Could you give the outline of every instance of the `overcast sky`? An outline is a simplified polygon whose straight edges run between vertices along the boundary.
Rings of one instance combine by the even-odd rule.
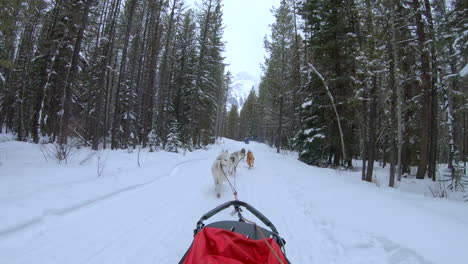
[[[260,77],[261,71],[260,64],[264,62],[265,52],[263,46],[263,39],[266,34],[270,34],[270,30],[269,25],[274,22],[274,16],[270,11],[273,6],[276,8],[279,6],[280,0],[224,0],[223,17],[225,26],[224,35],[224,41],[226,42],[225,53],[225,62],[229,64],[228,68],[234,76],[238,73],[244,71],[255,77]],[[200,0],[187,0],[187,3],[200,2]]]

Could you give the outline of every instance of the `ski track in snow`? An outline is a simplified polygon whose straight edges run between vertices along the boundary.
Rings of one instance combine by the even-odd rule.
[[[311,180],[311,172],[303,173],[311,168],[286,155],[279,155],[265,145],[254,143],[247,145],[239,142],[228,141],[223,145],[215,146],[206,151],[190,155],[167,172],[147,182],[130,186],[67,208],[48,210],[40,217],[14,227],[0,231],[0,263],[24,264],[33,263],[177,263],[189,246],[193,238],[193,230],[200,216],[220,204],[234,199],[227,182],[223,184],[221,199],[216,199],[210,170],[211,164],[223,147],[232,152],[243,147],[253,150],[255,157],[255,167],[249,170],[244,160],[239,164],[235,181],[240,200],[248,202],[270,219],[286,242],[286,253],[292,264],[298,263],[413,264],[432,263],[413,250],[382,236],[347,226],[335,221],[309,194],[319,189],[325,190],[320,195],[332,195],[340,181]],[[206,221],[206,223],[218,220],[237,219],[230,208]],[[335,176],[333,170],[315,169],[331,177]],[[244,212],[246,218],[258,222],[250,213]],[[149,166],[148,173],[157,167]]]
[[[73,221],[82,216],[102,217],[98,212],[110,212],[104,210],[133,199],[140,200],[143,193],[154,191],[156,185],[164,182],[167,191],[171,190],[173,182],[167,182],[167,179],[177,174],[180,169],[190,163],[200,162],[207,159],[192,159],[178,163],[170,172],[149,182],[126,188],[93,200],[84,205],[71,207],[61,211],[53,212],[48,211],[39,219],[31,222],[27,228],[12,230],[7,234],[0,236],[1,242],[7,243],[13,234],[29,237],[33,234],[40,241],[48,240],[45,244],[39,243],[39,247],[21,253],[21,257],[10,263],[104,263],[119,263],[115,258],[120,259],[122,255],[116,254],[110,255],[104,253],[119,251],[123,247],[127,249],[129,241],[140,241],[139,245],[143,247],[148,245],[155,246],[159,245],[159,239],[163,240],[171,235],[171,230],[167,228],[161,231],[156,229],[149,235],[155,235],[148,238],[148,233],[145,227],[158,226],[170,226],[179,210],[173,210],[167,200],[159,199],[152,205],[151,210],[144,212],[138,210],[135,215],[143,217],[123,223],[118,222],[118,226],[112,226],[112,232],[103,232],[104,236],[98,234],[88,237],[83,237],[82,229],[76,232],[66,229],[67,234],[66,239],[48,239],[48,230],[64,223],[63,228],[73,228],[73,226],[66,226],[69,220]],[[68,260],[61,260],[59,256],[53,256],[61,253],[56,251],[68,243],[75,244],[70,247],[72,254],[61,254],[65,257],[76,256],[76,262]],[[79,246],[76,250],[87,244],[97,246],[90,249],[80,260],[81,252],[74,251],[73,247]],[[142,239],[149,240],[153,239],[152,243],[141,243]],[[88,227],[92,227],[94,222],[99,224],[99,220],[89,222]],[[151,197],[144,196],[146,201],[151,201]],[[159,216],[156,212],[164,212],[163,217]],[[105,256],[104,261],[99,258]],[[89,213],[97,210],[97,213]],[[135,251],[142,247],[136,247]],[[43,257],[43,261],[37,261]],[[125,208],[126,211],[130,206]],[[1,243],[0,248],[3,248]]]
[[[102,202],[120,195],[124,193],[134,191],[138,191],[149,186],[160,180],[173,175],[177,171],[179,167],[187,163],[199,161],[207,159],[195,159],[179,162],[181,163],[176,164],[169,174],[165,174],[143,183],[133,185],[123,188],[117,190],[99,197],[84,201],[73,205],[69,207],[57,209],[48,209],[43,212],[41,216],[26,222],[10,227],[4,229],[0,229],[0,239],[5,239],[8,235],[16,233],[27,229],[32,228],[37,225],[43,224],[49,220],[55,218],[63,216],[84,208],[88,207],[93,206],[98,203]],[[86,182],[86,179],[81,181],[75,181],[70,183]]]

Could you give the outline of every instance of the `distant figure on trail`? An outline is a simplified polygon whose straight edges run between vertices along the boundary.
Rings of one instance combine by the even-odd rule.
[[[244,140],[245,145],[246,144],[249,144],[249,139],[247,136]]]

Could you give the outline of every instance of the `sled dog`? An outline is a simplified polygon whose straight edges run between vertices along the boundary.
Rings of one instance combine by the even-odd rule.
[[[254,157],[252,152],[250,151],[248,151],[247,156],[247,157],[246,161],[249,167],[249,169],[253,167],[255,158]]]
[[[220,159],[228,160],[229,154],[227,150],[222,150],[222,152],[217,156],[216,160],[222,160]]]
[[[230,174],[234,174],[236,171],[238,165],[240,161],[244,159],[245,157],[245,149],[241,149],[241,151],[237,151],[232,153],[230,156],[231,167]]]
[[[224,181],[226,181],[229,163],[228,153],[227,151],[223,151],[216,159],[213,163],[211,169],[212,174],[214,182],[217,198],[220,198],[221,194],[221,186]]]

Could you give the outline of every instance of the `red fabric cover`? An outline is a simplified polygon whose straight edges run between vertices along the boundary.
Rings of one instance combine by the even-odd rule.
[[[184,264],[280,264],[263,239],[255,240],[250,239],[240,234],[219,228],[206,227],[195,236],[191,249],[185,259]],[[284,264],[288,263],[275,240],[267,237],[267,241],[277,253],[282,260]]]

